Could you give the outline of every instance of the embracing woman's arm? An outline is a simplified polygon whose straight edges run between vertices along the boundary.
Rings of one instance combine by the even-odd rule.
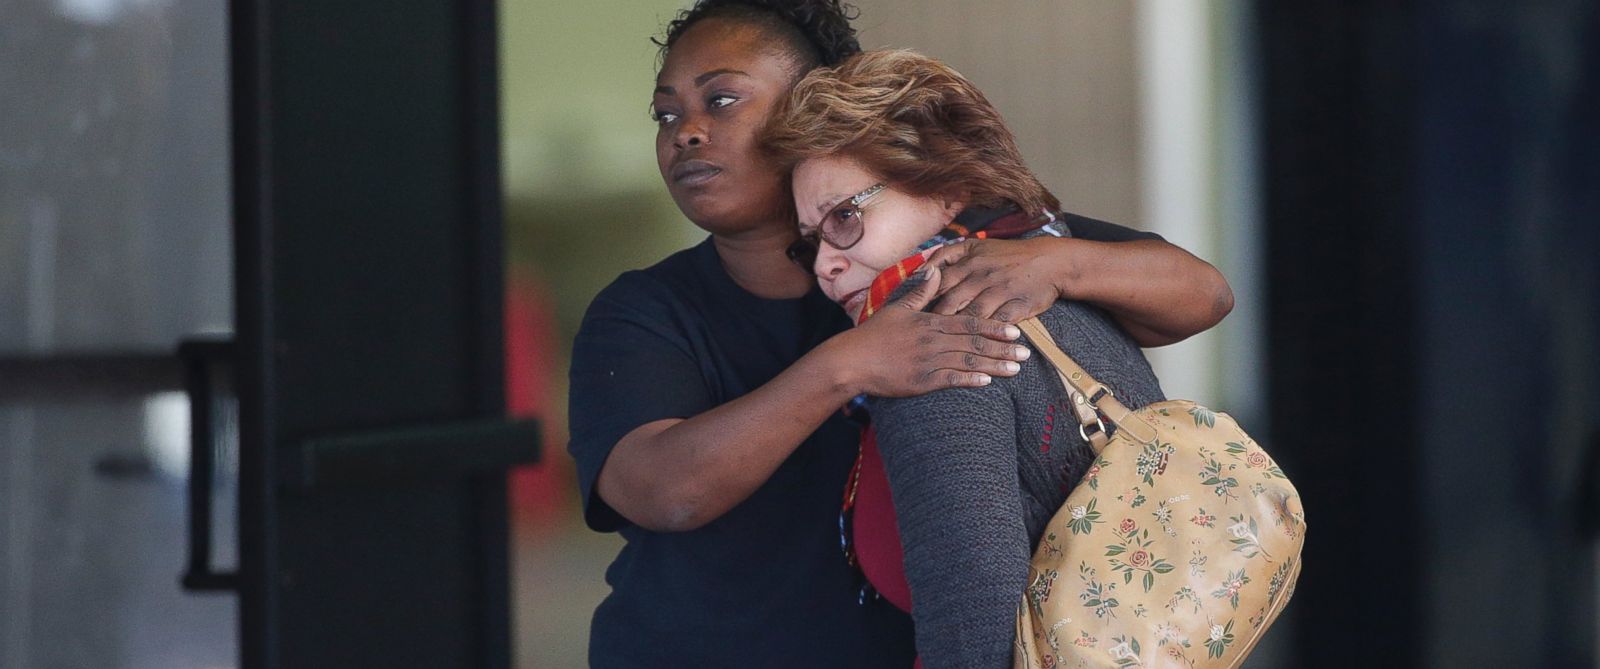
[[[1043,312],[1059,298],[1088,302],[1107,311],[1141,346],[1150,347],[1175,343],[1216,325],[1233,309],[1233,294],[1224,276],[1209,263],[1153,235],[1128,241],[1096,241],[1092,239],[1041,237],[1023,240],[972,240],[943,248],[929,259],[944,268],[945,282],[934,312],[944,314],[964,313],[1014,323]]]
[[[852,397],[863,392],[881,396],[917,394],[943,388],[985,385],[989,375],[1008,376],[1015,373],[1014,362],[1028,357],[1027,349],[1009,342],[1019,336],[1014,327],[969,316],[941,316],[917,311],[929,302],[936,282],[899,302],[911,308],[889,308],[868,324],[833,337],[763,386],[743,396],[687,418],[660,419],[641,424],[620,438],[600,465],[594,492],[605,505],[631,523],[656,531],[687,531],[715,520],[754,493],[807,437]],[[573,402],[597,400],[593,397],[579,397],[575,388]]]

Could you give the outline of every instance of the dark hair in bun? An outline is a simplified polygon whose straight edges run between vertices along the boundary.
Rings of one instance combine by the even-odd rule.
[[[818,66],[833,66],[862,50],[850,23],[858,14],[856,8],[837,0],[699,0],[690,8],[682,11],[667,25],[664,37],[651,39],[660,47],[660,54],[663,58],[680,37],[697,22],[710,18],[722,18],[750,22],[770,31],[780,39],[804,72]]]

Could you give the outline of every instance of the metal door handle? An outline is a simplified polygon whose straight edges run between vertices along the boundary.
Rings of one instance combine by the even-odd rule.
[[[183,365],[186,390],[189,396],[191,428],[188,498],[188,563],[180,582],[187,591],[223,591],[238,590],[238,572],[215,572],[211,564],[212,532],[212,506],[214,458],[212,407],[214,402],[213,365],[232,364],[234,346],[231,339],[193,339],[180,342],[177,353]]]
[[[541,433],[539,423],[533,420],[482,419],[396,427],[336,435],[326,435],[303,442],[300,456],[293,469],[286,468],[282,475],[285,484],[300,490],[357,486],[413,485],[420,481],[446,479],[504,471],[516,466],[538,462]]]

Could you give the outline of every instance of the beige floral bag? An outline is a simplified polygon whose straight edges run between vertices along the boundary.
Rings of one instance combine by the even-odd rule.
[[[1299,572],[1305,525],[1298,492],[1268,455],[1228,416],[1184,400],[1168,400],[1131,412],[1056,346],[1040,322],[1032,318],[1020,327],[1061,374],[1082,434],[1097,452],[1097,460],[1048,526],[1031,563],[1028,587],[1019,608],[1014,666],[1019,669],[1130,667],[1201,669],[1238,667],[1291,597]],[[1107,423],[1118,428],[1108,437]]]

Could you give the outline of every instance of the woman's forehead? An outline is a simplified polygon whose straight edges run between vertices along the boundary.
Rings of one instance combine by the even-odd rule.
[[[806,159],[796,166],[792,180],[798,215],[802,221],[815,221],[831,207],[874,185],[875,177],[858,162],[850,158],[841,156],[826,156]]]
[[[808,188],[843,188],[848,190],[849,186],[865,180],[871,180],[873,175],[858,161],[846,155],[829,155],[808,158],[797,164],[794,171],[794,180],[808,184]],[[872,184],[866,184],[854,190],[858,191]]]
[[[763,28],[751,22],[711,17],[701,21],[687,30],[669,49],[656,83],[666,85],[689,83],[704,73],[722,69],[738,70],[759,79],[787,82],[792,76],[792,58],[785,55]]]

